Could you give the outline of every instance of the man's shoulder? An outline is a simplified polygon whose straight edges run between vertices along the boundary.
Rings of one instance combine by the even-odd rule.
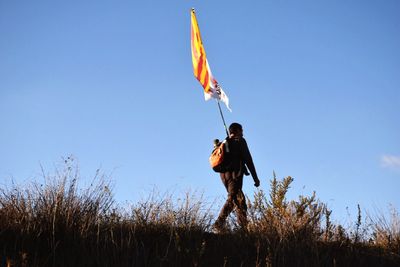
[[[230,137],[228,141],[229,146],[231,147],[233,151],[238,151],[236,152],[243,151],[247,145],[246,140],[242,137]]]
[[[244,137],[237,137],[235,136],[233,137],[226,138],[229,140],[242,141],[244,140],[245,141]]]
[[[232,138],[232,140],[238,143],[245,144],[247,143],[245,139],[246,138],[240,137],[234,137],[236,138]]]

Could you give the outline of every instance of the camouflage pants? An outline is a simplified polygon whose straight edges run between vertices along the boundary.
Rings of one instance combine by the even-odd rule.
[[[221,210],[216,223],[222,225],[225,223],[226,219],[232,211],[236,208],[236,214],[238,223],[242,228],[246,228],[247,224],[247,209],[246,200],[242,190],[243,179],[243,175],[236,176],[234,172],[228,172],[220,174],[222,182],[227,190],[228,194],[227,200]]]

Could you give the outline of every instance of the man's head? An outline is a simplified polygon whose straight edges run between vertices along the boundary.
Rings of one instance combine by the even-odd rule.
[[[233,123],[229,126],[229,130],[230,136],[241,137],[243,136],[243,129],[241,124],[235,122]]]

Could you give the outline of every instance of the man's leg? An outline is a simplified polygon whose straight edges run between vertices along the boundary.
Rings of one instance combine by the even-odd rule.
[[[247,210],[246,199],[241,189],[240,190],[239,188],[238,193],[236,198],[237,202],[235,202],[235,203],[237,210],[237,217],[238,223],[241,227],[242,229],[246,230],[248,221],[247,220]]]
[[[224,228],[225,222],[230,213],[232,212],[234,208],[234,204],[236,197],[236,193],[235,189],[236,187],[232,178],[232,174],[229,172],[225,172],[227,173],[221,173],[221,179],[223,182],[225,186],[228,193],[228,196],[226,201],[220,212],[219,216],[214,225],[214,226],[217,230],[221,230]]]

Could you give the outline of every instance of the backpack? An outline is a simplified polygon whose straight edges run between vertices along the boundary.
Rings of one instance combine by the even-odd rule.
[[[211,167],[215,172],[220,172],[218,173],[224,172],[226,171],[226,167],[229,156],[229,148],[227,140],[225,138],[225,140],[216,144],[209,158],[209,160]]]

